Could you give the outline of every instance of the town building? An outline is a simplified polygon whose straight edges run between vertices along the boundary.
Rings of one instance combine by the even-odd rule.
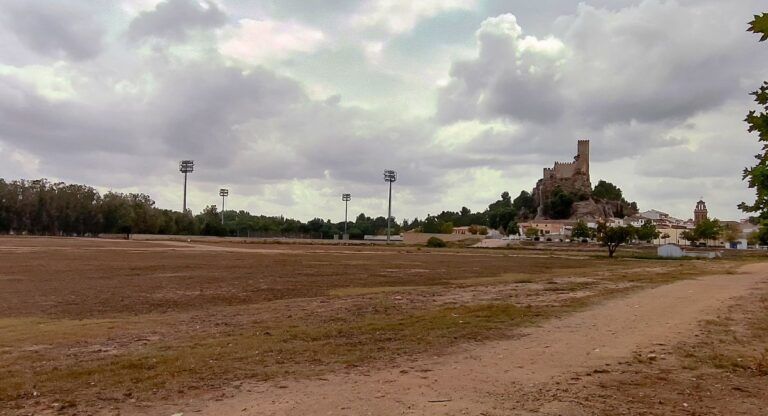
[[[525,236],[527,230],[534,228],[538,231],[538,235],[542,237],[565,238],[570,237],[572,229],[576,225],[577,221],[567,220],[535,220],[519,224],[520,235]]]

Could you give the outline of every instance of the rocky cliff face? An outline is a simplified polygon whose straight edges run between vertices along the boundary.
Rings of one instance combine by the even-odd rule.
[[[597,220],[616,217],[620,218],[637,214],[625,201],[610,201],[593,198],[591,189],[585,188],[585,184],[581,182],[574,183],[567,180],[561,180],[556,182],[539,183],[534,191],[538,192],[541,191],[542,201],[539,201],[539,195],[534,196],[535,202],[538,209],[538,213],[535,219],[549,219],[543,212],[543,207],[554,190],[559,186],[564,191],[572,195],[580,195],[586,199],[581,201],[575,202],[572,207],[572,213],[569,219],[574,220]]]
[[[579,199],[590,198],[592,189],[589,177],[587,174],[578,173],[573,176],[568,178],[546,178],[539,180],[532,193],[537,211],[537,219],[545,219],[543,208],[546,204],[555,190],[559,188],[563,191]]]

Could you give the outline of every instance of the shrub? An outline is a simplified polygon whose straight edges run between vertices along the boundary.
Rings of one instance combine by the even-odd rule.
[[[446,242],[441,239],[437,237],[432,237],[428,239],[427,244],[426,242],[427,247],[440,248],[446,247]]]

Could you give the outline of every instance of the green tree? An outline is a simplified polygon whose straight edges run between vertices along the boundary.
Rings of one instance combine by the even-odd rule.
[[[564,191],[558,186],[552,193],[549,199],[545,204],[544,211],[547,216],[553,219],[565,219],[570,218],[575,200],[574,196]]]
[[[695,241],[704,240],[708,242],[715,239],[719,238],[723,231],[723,227],[719,220],[715,219],[704,219],[694,228],[693,233],[695,237]]]
[[[687,241],[691,243],[696,243],[699,239],[696,234],[693,230],[686,230],[680,233],[680,237]]]
[[[738,225],[733,223],[731,223],[722,226],[722,234],[721,236],[723,240],[728,242],[733,243],[737,241],[741,238],[741,233],[742,235],[741,229]]]
[[[588,226],[586,222],[580,219],[573,228],[571,234],[572,238],[577,239],[585,239],[592,238],[593,232]]]
[[[624,201],[623,194],[620,188],[609,182],[603,181],[605,180],[600,180],[594,188],[592,195],[596,198],[611,201]]]
[[[501,195],[501,199],[489,205],[487,212],[488,224],[490,228],[499,230],[506,233],[509,223],[517,217],[517,213],[514,208],[509,193],[505,191]]]
[[[742,202],[739,206],[744,212],[757,213],[761,220],[761,230],[768,228],[768,181],[768,80],[758,90],[752,93],[760,111],[750,111],[745,120],[748,125],[748,132],[758,134],[758,140],[762,145],[762,152],[754,157],[758,161],[754,166],[744,169],[743,179],[748,180],[749,187],[755,190],[756,195],[754,203],[749,204]],[[748,30],[761,36],[760,42],[768,40],[768,12],[761,15],[756,15],[750,24]]]
[[[598,241],[604,246],[608,248],[610,258],[614,257],[614,255],[619,246],[623,244],[628,244],[634,236],[634,227],[628,226],[608,226],[605,222],[598,225],[597,233]]]
[[[649,220],[645,221],[643,225],[636,229],[636,236],[638,240],[646,242],[650,242],[658,238],[661,234],[657,229],[655,225]]]
[[[520,219],[529,219],[535,217],[536,212],[535,202],[533,196],[529,192],[525,191],[521,191],[520,195],[512,201],[512,206],[517,213]]]
[[[197,221],[198,221],[201,234],[209,236],[226,236],[226,229],[221,223],[221,217],[216,206],[207,206],[202,213],[196,216]]]
[[[427,247],[436,248],[443,248],[447,246],[447,245],[445,241],[437,237],[430,237],[427,241],[426,243]]]
[[[533,227],[530,227],[525,230],[525,236],[528,238],[534,238],[538,236],[539,235],[539,231],[537,228]]]
[[[508,235],[519,235],[520,233],[519,229],[519,225],[517,221],[513,219],[513,220],[509,221],[505,228]],[[487,233],[487,228],[486,230],[486,235]]]

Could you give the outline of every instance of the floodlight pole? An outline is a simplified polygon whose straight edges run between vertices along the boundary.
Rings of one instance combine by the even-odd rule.
[[[224,219],[225,203],[225,199],[229,194],[229,190],[221,187],[219,195],[222,197],[221,223],[224,225]]]
[[[180,172],[184,174],[183,200],[183,213],[186,214],[187,210],[187,180],[188,174],[194,171],[194,160],[181,160],[179,167]]]
[[[384,170],[384,180],[389,183],[388,213],[387,220],[387,244],[390,244],[391,234],[391,213],[392,191],[392,183],[396,181],[397,177],[396,171],[392,170]]]
[[[344,230],[344,234],[342,238],[347,235],[348,212],[348,203],[351,199],[351,194],[345,193],[346,194],[342,194],[342,199],[345,203],[345,213]]]
[[[183,213],[187,213],[187,177],[188,173],[184,171],[184,176],[183,197]]]
[[[389,191],[388,206],[387,227],[387,244],[390,244],[391,232],[391,213],[392,191],[392,183],[390,180],[389,185]]]

